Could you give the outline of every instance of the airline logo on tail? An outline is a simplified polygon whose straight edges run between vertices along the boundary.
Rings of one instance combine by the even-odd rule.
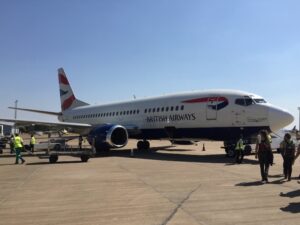
[[[60,90],[61,106],[62,111],[64,111],[70,108],[75,100],[76,99],[74,95],[68,80],[63,69],[61,67],[59,70],[58,68],[58,73]]]

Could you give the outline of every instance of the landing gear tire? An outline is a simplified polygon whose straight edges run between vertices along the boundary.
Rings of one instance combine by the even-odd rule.
[[[89,156],[85,155],[83,155],[80,157],[82,162],[88,162],[89,158]]]
[[[51,155],[49,158],[49,162],[52,163],[56,163],[58,160],[58,156],[56,155]]]
[[[146,150],[150,148],[150,142],[148,141],[138,141],[137,146],[138,150]]]

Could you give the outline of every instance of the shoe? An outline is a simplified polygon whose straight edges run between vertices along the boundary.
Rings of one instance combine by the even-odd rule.
[[[291,181],[291,177],[290,179],[289,177],[287,181]]]
[[[23,160],[21,164],[24,164],[25,162],[25,160]]]

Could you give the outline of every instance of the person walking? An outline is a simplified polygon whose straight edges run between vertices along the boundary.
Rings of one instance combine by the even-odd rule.
[[[241,163],[242,163],[244,156],[244,148],[245,148],[243,140],[243,136],[241,135],[240,134],[240,138],[237,142],[235,150],[236,152],[236,163],[240,164]]]
[[[258,158],[260,166],[260,170],[261,174],[262,182],[267,183],[268,183],[268,178],[269,166],[273,164],[273,155],[268,137],[268,132],[265,130],[261,130],[260,133],[256,146],[255,153],[255,158]]]
[[[22,158],[21,151],[23,148],[23,139],[18,135],[20,134],[15,134],[14,142],[14,146],[16,154],[16,160],[15,164],[18,164],[19,162],[19,158],[22,162],[22,164],[25,163],[25,160]]]
[[[30,144],[30,149],[33,154],[34,152],[34,147],[36,143],[36,140],[33,134],[31,135]]]
[[[79,138],[79,148],[81,151],[82,147],[83,137],[80,135]]]
[[[283,159],[284,163],[283,164],[284,174],[284,178],[288,180],[289,182],[291,179],[292,169],[293,163],[295,159],[295,145],[293,141],[292,139],[291,141],[291,135],[288,133],[286,133],[283,140],[280,145],[282,149]]]

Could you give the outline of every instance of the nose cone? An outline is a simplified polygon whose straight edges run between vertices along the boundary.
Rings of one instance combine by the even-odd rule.
[[[276,131],[284,127],[285,127],[294,121],[294,118],[290,113],[283,109],[276,107],[273,106],[269,108],[269,118],[270,128],[272,131]]]

